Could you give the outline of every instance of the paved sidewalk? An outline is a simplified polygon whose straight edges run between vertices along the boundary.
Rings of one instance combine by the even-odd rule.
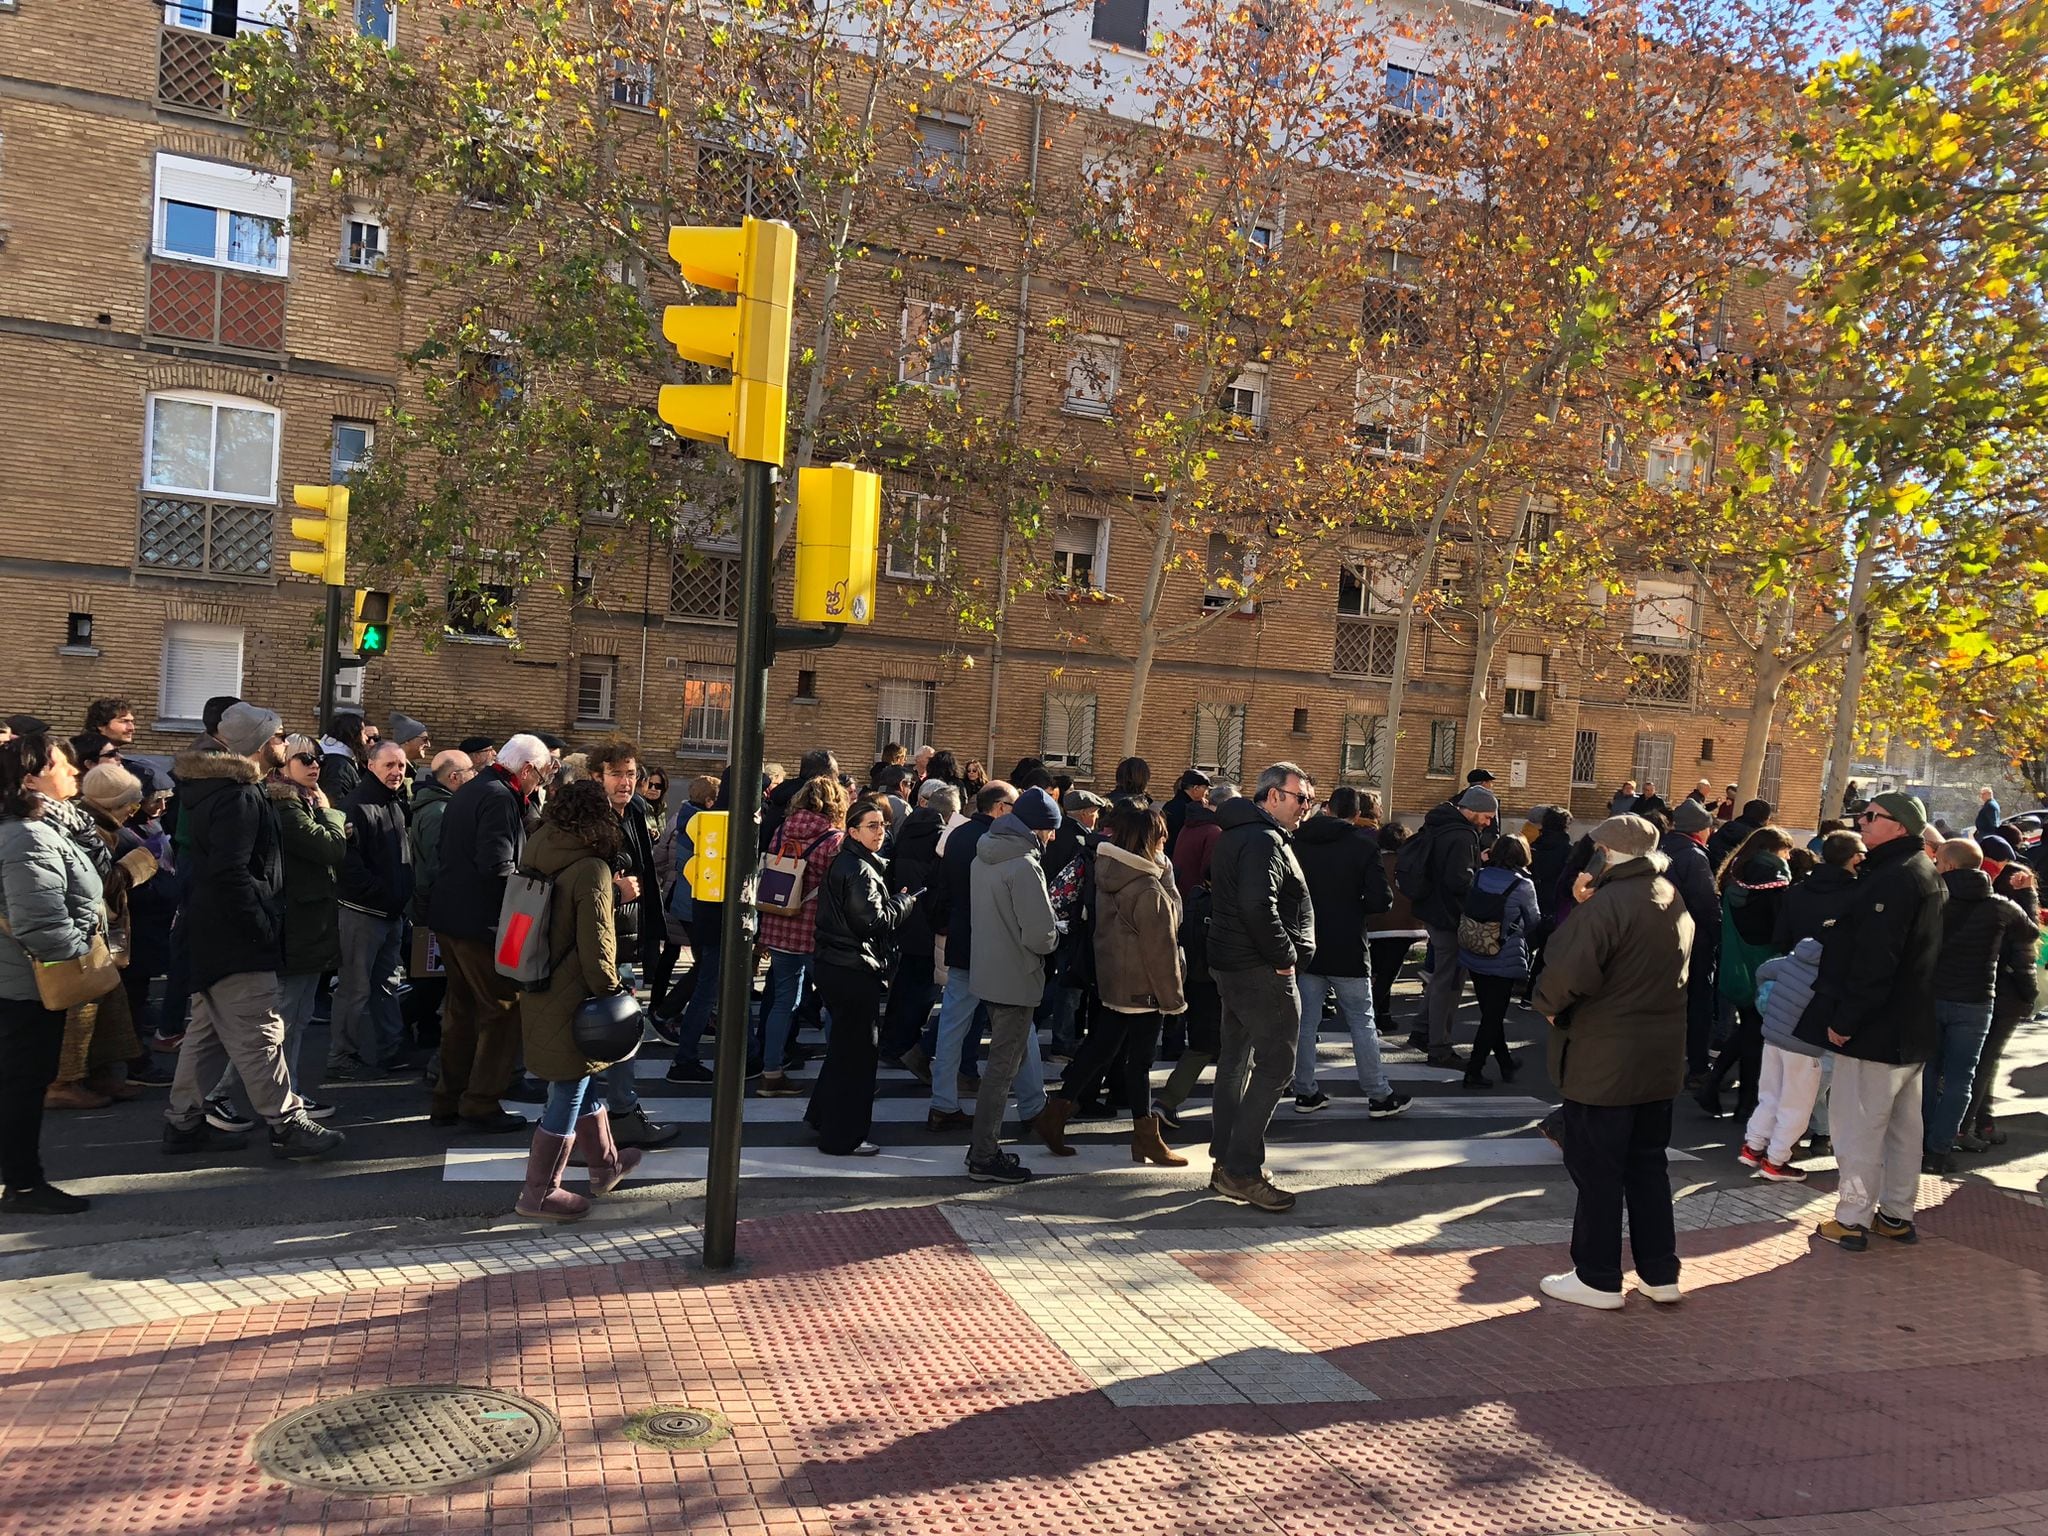
[[[1559,1223],[1458,1216],[1388,1227],[1132,1228],[967,1204],[776,1219],[743,1228],[744,1272],[721,1281],[694,1269],[689,1231],[549,1232],[507,1243],[0,1293],[0,1534],[500,1532],[500,1536],[612,1536],[681,1530],[924,1536],[1286,1532],[1293,1536],[1548,1536],[1677,1530],[1708,1536],[1842,1532],[2048,1536],[2048,1444],[2033,1412],[2048,1390],[2048,1217],[2037,1200],[1927,1180],[1922,1242],[1850,1256],[1808,1238],[1826,1195],[1800,1187],[1704,1191],[1680,1202],[1688,1301],[1597,1315],[1534,1300],[1535,1278],[1566,1263]],[[254,1435],[286,1411],[376,1385],[490,1385],[537,1400],[561,1420],[562,1440],[520,1469],[441,1495],[349,1500],[273,1482],[250,1461]],[[700,1451],[663,1451],[623,1437],[627,1416],[658,1404],[713,1409],[732,1423],[733,1438]]]

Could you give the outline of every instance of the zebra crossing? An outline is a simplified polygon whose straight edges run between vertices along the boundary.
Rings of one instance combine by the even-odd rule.
[[[1414,1052],[1389,1048],[1385,1065],[1397,1091],[1413,1096],[1409,1110],[1396,1118],[1372,1119],[1356,1082],[1354,1053],[1348,1040],[1325,1041],[1318,1044],[1318,1081],[1331,1098],[1323,1110],[1302,1116],[1284,1096],[1270,1132],[1268,1167],[1276,1176],[1328,1180],[1462,1169],[1529,1169],[1560,1181],[1565,1176],[1556,1149],[1535,1129],[1553,1102],[1500,1087],[1482,1092],[1465,1089],[1458,1069],[1425,1065]],[[907,1071],[885,1068],[879,1072],[872,1138],[882,1150],[871,1158],[837,1158],[816,1151],[803,1117],[817,1061],[790,1073],[797,1097],[745,1099],[741,1175],[750,1180],[960,1179],[967,1133],[926,1131],[929,1090]],[[648,1116],[684,1127],[678,1144],[648,1152],[633,1178],[635,1184],[700,1181],[705,1175],[711,1103],[709,1086],[668,1084],[664,1054],[636,1060],[636,1077]],[[1027,1140],[1018,1148],[1041,1182],[1051,1178],[1184,1173],[1132,1164],[1128,1148],[1130,1120],[1121,1118],[1072,1120],[1066,1132],[1078,1155],[1056,1159]],[[442,1180],[455,1183],[518,1182],[526,1164],[523,1145],[454,1146],[445,1153]],[[1209,1103],[1206,1082],[1179,1112],[1186,1128],[1168,1138],[1190,1161],[1185,1173],[1206,1174]],[[1172,1068],[1159,1064],[1151,1075],[1157,1088]],[[1012,1108],[1006,1134],[1018,1133]],[[972,1113],[972,1097],[962,1096],[962,1109]],[[1690,1160],[1674,1148],[1673,1160]]]

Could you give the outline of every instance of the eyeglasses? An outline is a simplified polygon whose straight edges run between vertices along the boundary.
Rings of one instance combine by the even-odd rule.
[[[1858,817],[1859,822],[1866,825],[1879,821],[1893,821],[1897,820],[1881,810],[1871,807],[1861,812]]]
[[[292,755],[292,761],[301,765],[311,767],[317,767],[320,760],[317,753],[300,753]]]
[[[1314,807],[1318,802],[1313,791],[1302,792],[1283,788],[1276,791],[1280,794],[1289,796],[1296,799],[1305,809]]]

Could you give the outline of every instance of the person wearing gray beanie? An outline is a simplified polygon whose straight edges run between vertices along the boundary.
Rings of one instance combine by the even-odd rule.
[[[241,702],[231,707],[222,716],[217,736],[230,753],[245,758],[254,758],[283,731],[281,718],[276,712],[248,702]],[[267,762],[263,766],[266,772],[277,764]]]

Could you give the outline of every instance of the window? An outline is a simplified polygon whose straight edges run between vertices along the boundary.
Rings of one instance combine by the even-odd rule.
[[[973,124],[969,119],[953,115],[919,114],[915,122],[916,141],[907,180],[912,187],[928,193],[941,194],[955,190],[964,182],[968,165],[968,146]]]
[[[1341,573],[1338,594],[1339,617],[1398,616],[1406,606],[1406,585],[1411,571],[1399,562],[1385,560],[1372,563],[1361,561],[1347,562]]]
[[[1093,41],[1110,46],[1142,52],[1147,48],[1149,39],[1149,0],[1096,0],[1092,12],[1091,35]]]
[[[156,201],[153,251],[157,255],[250,271],[283,275],[288,269],[292,180],[222,163],[159,153],[156,162]]]
[[[884,680],[878,684],[876,756],[890,743],[897,743],[913,754],[920,747],[931,743],[937,683],[931,681],[911,680]]]
[[[610,724],[614,722],[614,701],[618,662],[615,656],[592,655],[578,658],[576,719],[579,723]]]
[[[374,426],[367,422],[336,419],[333,424],[330,458],[330,484],[347,484],[367,467],[374,441]]]
[[[1100,419],[1108,417],[1118,384],[1121,343],[1117,339],[1098,335],[1080,337],[1069,363],[1062,408],[1066,413]]]
[[[1069,591],[1103,590],[1105,585],[1108,519],[1099,517],[1071,516],[1057,526],[1054,532],[1053,557],[1058,585]]]
[[[1269,376],[1267,368],[1260,363],[1245,367],[1224,390],[1220,403],[1222,411],[1229,420],[1229,429],[1234,435],[1249,436],[1261,434],[1266,426]]]
[[[698,203],[703,210],[736,221],[742,216],[795,221],[799,211],[798,185],[794,175],[784,173],[776,153],[766,147],[701,140],[697,149],[697,179]]]
[[[1383,152],[1392,159],[1405,161],[1441,138],[1444,100],[1439,78],[1410,67],[1389,64],[1386,68],[1383,108],[1379,121],[1379,137]]]
[[[1783,743],[1772,742],[1766,745],[1758,786],[1758,797],[1777,807],[1782,804],[1782,787],[1781,783],[1783,752]]]
[[[1430,721],[1429,750],[1426,773],[1430,777],[1447,777],[1456,775],[1458,762],[1457,721],[1440,719]]]
[[[1066,768],[1084,775],[1092,773],[1097,707],[1096,695],[1065,692],[1047,692],[1044,703],[1040,759],[1049,768]]]
[[[1295,734],[1307,734],[1310,728],[1310,710],[1305,707],[1295,707],[1292,712],[1291,731]]]
[[[1242,758],[1246,707],[1240,704],[1204,703],[1197,704],[1194,726],[1192,766],[1206,773],[1233,783],[1242,783]]]
[[[734,671],[730,666],[691,664],[685,671],[682,695],[683,718],[681,744],[684,749],[709,750],[721,757],[728,752],[732,732]]]
[[[1361,312],[1361,341],[1367,346],[1381,350],[1422,346],[1428,339],[1427,321],[1420,281],[1424,267],[1420,257],[1412,253],[1388,249],[1377,252],[1373,260],[1378,273],[1366,283]]]
[[[902,312],[899,380],[907,385],[944,390],[956,389],[959,382],[965,312],[961,307],[935,299],[907,298]]]
[[[815,669],[799,669],[797,673],[795,692],[795,699],[813,701],[817,699],[816,685],[817,675]]]
[[[1570,787],[1593,787],[1597,785],[1598,732],[1593,730],[1580,729],[1575,732],[1570,771]]]
[[[1277,252],[1282,240],[1282,228],[1278,219],[1254,214],[1245,221],[1243,232],[1253,263],[1257,264]]]
[[[1441,116],[1443,111],[1443,97],[1440,83],[1436,76],[1409,67],[1389,64],[1385,74],[1385,104],[1388,109],[1418,116]]]
[[[1699,752],[1698,761],[1702,763],[1709,763],[1714,761],[1715,755],[1715,742],[1713,738],[1702,738]]]
[[[1522,552],[1533,561],[1555,535],[1558,519],[1555,500],[1547,496],[1534,496],[1524,514],[1521,544]]]
[[[67,615],[66,635],[63,648],[67,650],[84,651],[93,649],[93,622],[91,613],[72,612]]]
[[[1395,562],[1355,562],[1344,565],[1338,586],[1336,639],[1332,670],[1336,674],[1392,677],[1398,644],[1398,616],[1404,607],[1408,570]]]
[[[1421,458],[1427,449],[1427,419],[1410,380],[1361,372],[1358,377],[1355,427],[1358,439],[1368,454],[1412,460]]]
[[[1636,734],[1631,776],[1640,789],[1652,782],[1662,788],[1670,787],[1674,745],[1674,737],[1668,733],[1640,732]]]
[[[510,641],[517,639],[516,589],[508,582],[459,579],[449,584],[444,632],[452,638],[470,640]]]
[[[738,556],[729,549],[679,547],[672,553],[669,614],[673,618],[721,623],[736,622],[739,601]]]
[[[1682,439],[1667,437],[1651,445],[1646,451],[1644,473],[1645,482],[1652,488],[1669,492],[1697,489],[1705,477],[1704,461],[1696,458],[1691,442]]]
[[[1626,472],[1628,461],[1628,446],[1625,433],[1617,423],[1607,423],[1602,428],[1600,451],[1602,468],[1607,474],[1616,475]]]
[[[520,370],[511,353],[513,341],[507,332],[491,330],[491,349],[466,351],[462,356],[460,385],[465,397],[472,406],[488,409],[511,409],[517,406],[522,393]]]
[[[354,10],[357,28],[361,36],[390,45],[395,42],[395,11],[391,0],[354,0]]]
[[[230,397],[182,393],[151,396],[148,405],[148,451],[145,484],[151,490],[186,492],[218,499],[268,503],[276,500],[280,415],[271,407]]]
[[[1637,644],[1673,648],[1689,647],[1693,638],[1694,601],[1688,585],[1676,582],[1640,578],[1635,584],[1630,635]]]
[[[884,554],[884,572],[888,577],[930,583],[945,573],[947,550],[947,506],[942,498],[922,493],[892,492],[888,498],[892,515]]]
[[[644,259],[638,252],[629,251],[605,261],[603,270],[608,280],[626,288],[637,296],[644,295],[646,270]]]
[[[163,0],[162,9],[166,26],[228,37],[290,24],[297,16],[297,0]],[[14,9],[13,0],[0,0],[0,9]]]
[[[385,272],[388,252],[386,229],[382,222],[368,213],[351,213],[343,219],[343,239],[340,266],[352,270],[377,273]]]
[[[1138,177],[1137,167],[1129,157],[1109,151],[1092,149],[1084,151],[1081,164],[1082,180],[1094,208],[1088,219],[1098,234],[1117,235],[1127,231],[1135,214],[1134,187]]]
[[[1246,595],[1256,572],[1256,556],[1229,535],[1218,532],[1209,536],[1206,553],[1207,578],[1203,598],[1203,608],[1210,611],[1235,607],[1246,614],[1255,612],[1258,604]]]
[[[1535,719],[1540,717],[1545,658],[1542,654],[1512,653],[1506,659],[1503,713],[1510,718]]]
[[[613,104],[635,110],[651,110],[653,102],[654,68],[651,61],[634,57],[623,51],[616,51],[610,61],[609,94]]]
[[[240,695],[243,687],[243,632],[239,628],[174,620],[165,625],[158,713],[163,722],[198,727],[207,698],[223,695]]]
[[[1353,713],[1346,716],[1340,753],[1339,782],[1358,787],[1375,788],[1384,787],[1386,760],[1386,718],[1381,715]]]

